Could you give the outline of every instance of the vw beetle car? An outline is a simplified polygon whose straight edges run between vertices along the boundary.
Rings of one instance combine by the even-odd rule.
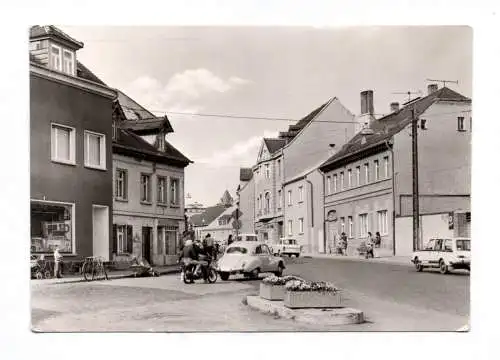
[[[219,275],[222,280],[228,280],[230,275],[238,274],[242,274],[246,277],[253,278],[258,278],[259,273],[264,273],[268,272],[273,273],[277,276],[281,276],[285,267],[283,258],[273,255],[267,245],[262,242],[255,242],[239,241],[231,244],[226,250],[223,256],[219,259],[217,268]]]
[[[415,266],[417,271],[421,272],[425,268],[438,268],[442,274],[447,274],[450,270],[461,269],[465,269],[469,271],[471,267],[470,250],[470,238],[431,238],[428,242],[423,250],[415,251],[412,256],[412,261]]]

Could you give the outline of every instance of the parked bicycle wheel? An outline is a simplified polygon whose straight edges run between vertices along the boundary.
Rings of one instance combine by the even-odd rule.
[[[82,268],[82,270],[83,276],[86,281],[90,281],[94,279],[94,267],[92,263],[85,262]]]

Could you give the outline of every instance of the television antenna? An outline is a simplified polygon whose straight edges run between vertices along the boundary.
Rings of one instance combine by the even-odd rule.
[[[411,101],[411,95],[422,95],[422,91],[420,90],[416,92],[409,91],[405,92],[393,92],[390,94],[407,95],[408,97],[408,102]]]
[[[443,87],[446,87],[446,83],[452,83],[458,85],[458,80],[449,80],[433,79],[426,79],[426,81],[433,82],[439,82],[443,83]]]

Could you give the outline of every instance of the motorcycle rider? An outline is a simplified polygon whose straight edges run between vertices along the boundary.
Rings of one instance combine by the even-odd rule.
[[[196,253],[197,257],[197,266],[195,270],[195,273],[202,272],[202,275],[205,282],[208,282],[208,265],[211,258],[210,257],[203,245],[199,240],[198,240],[194,242],[194,246],[193,247]],[[203,258],[207,259],[205,260],[201,259]]]

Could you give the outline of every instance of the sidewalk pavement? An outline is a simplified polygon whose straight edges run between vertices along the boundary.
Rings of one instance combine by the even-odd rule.
[[[64,275],[64,273],[62,278],[55,278],[36,280],[38,279],[31,279],[35,283],[51,284],[68,283],[84,282],[86,281],[81,274],[70,274]],[[111,270],[107,269],[108,280],[126,278],[134,276],[134,269],[115,270]],[[176,273],[180,271],[180,268],[178,264],[173,265],[153,266],[154,270],[159,272],[160,276],[167,274]]]
[[[375,258],[365,259],[364,256],[354,255],[350,255],[326,254],[322,254],[304,253],[301,257],[333,259],[348,261],[354,261],[374,263],[383,263],[400,265],[413,266],[410,256],[377,256],[377,254]]]

